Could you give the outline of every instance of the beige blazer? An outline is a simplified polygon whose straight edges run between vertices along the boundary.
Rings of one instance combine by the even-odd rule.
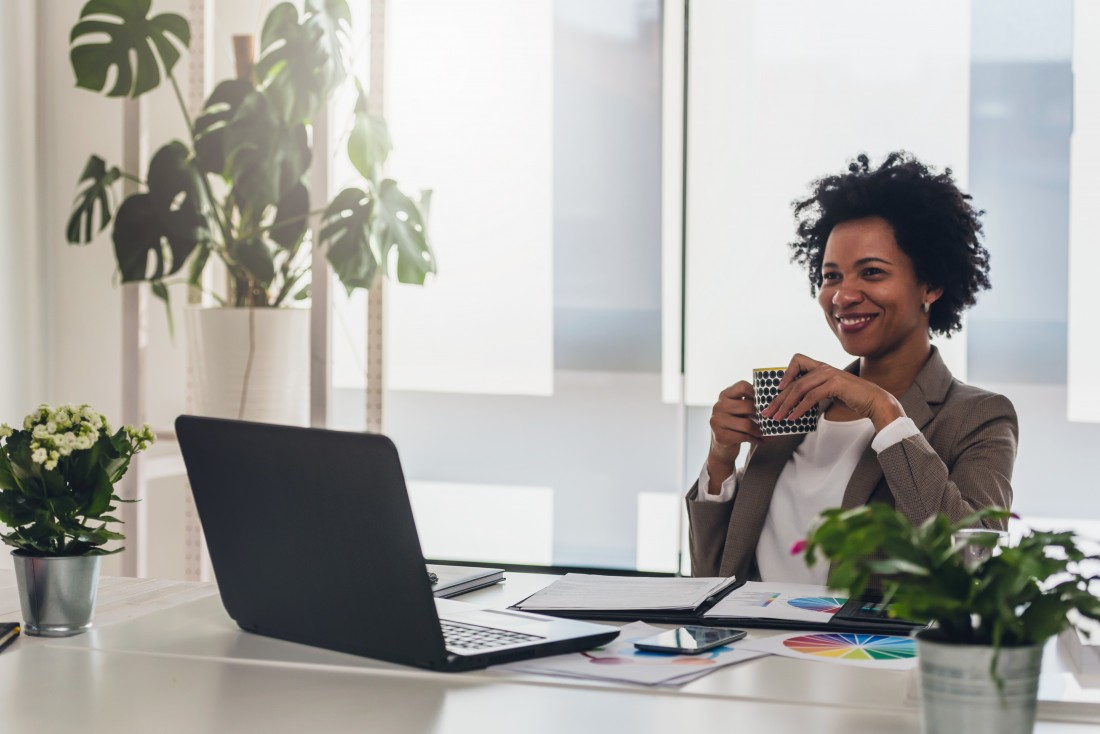
[[[900,401],[907,416],[912,419],[921,432],[877,453],[869,445],[856,467],[843,495],[842,508],[850,508],[871,502],[884,502],[896,507],[916,524],[941,511],[955,522],[978,508],[992,506],[1010,507],[1012,499],[1011,476],[1017,448],[1018,426],[1015,410],[1007,398],[955,380],[934,347],[929,359]],[[693,576],[737,576],[746,580],[760,579],[754,554],[766,518],[778,476],[805,435],[769,437],[751,451],[745,468],[738,472],[738,485],[732,502],[697,502],[698,481],[687,495]],[[858,360],[846,369],[858,375]]]

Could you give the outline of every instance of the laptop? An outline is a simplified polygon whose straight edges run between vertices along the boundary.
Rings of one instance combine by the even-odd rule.
[[[243,631],[417,667],[447,671],[471,670],[506,662],[585,650],[608,642],[619,634],[615,627],[434,598],[428,576],[396,447],[383,435],[273,425],[184,415],[176,419],[176,430],[221,597],[228,614]]]

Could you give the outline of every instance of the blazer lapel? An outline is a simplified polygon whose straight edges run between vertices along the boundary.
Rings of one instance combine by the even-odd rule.
[[[725,544],[720,573],[725,576],[736,574],[744,578],[753,555],[769,509],[777,480],[792,454],[805,437],[805,433],[800,435],[768,437],[755,448],[735,495],[733,510]]]

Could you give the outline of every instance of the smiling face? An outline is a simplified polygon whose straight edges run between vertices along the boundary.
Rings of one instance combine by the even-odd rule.
[[[818,298],[827,320],[846,352],[854,356],[876,359],[911,353],[916,358],[926,356],[929,344],[928,317],[921,306],[939,297],[943,289],[932,289],[918,281],[911,259],[899,248],[890,224],[879,216],[841,222],[833,228],[825,246],[822,268],[822,282]]]

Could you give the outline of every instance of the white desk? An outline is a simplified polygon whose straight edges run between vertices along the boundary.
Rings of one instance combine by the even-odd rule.
[[[212,585],[109,578],[102,582],[95,630],[67,640],[18,639],[0,658],[0,731],[223,732],[322,732],[367,731],[386,734],[464,732],[522,732],[541,733],[717,731],[822,732],[917,732],[917,710],[905,700],[910,675],[769,657],[722,669],[679,689],[657,689],[514,675],[490,670],[459,674],[432,673],[240,632],[224,613]],[[504,607],[545,584],[550,577],[510,573],[505,583],[464,597]],[[1096,731],[1100,718],[1100,689],[1095,689],[1096,710],[1085,713],[1094,723],[1059,722],[1057,705],[1041,705],[1039,734],[1082,734]],[[1067,674],[1053,645],[1045,662],[1042,698],[1081,697],[1074,676]],[[0,621],[19,619],[13,573],[0,570]]]

